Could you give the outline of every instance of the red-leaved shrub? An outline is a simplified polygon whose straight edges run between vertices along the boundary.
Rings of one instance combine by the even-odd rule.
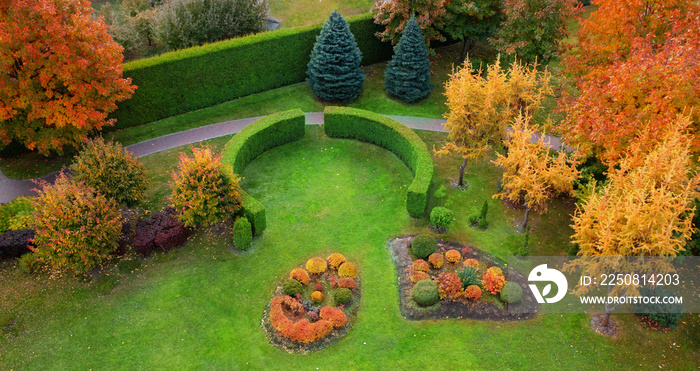
[[[451,297],[449,298],[455,299],[459,296],[462,290],[462,284],[461,280],[457,274],[453,272],[446,272],[441,274],[435,281],[437,285],[440,298]]]
[[[429,263],[422,259],[418,259],[413,262],[413,263],[412,267],[414,271],[421,272],[428,272],[430,268]]]
[[[357,284],[355,280],[349,277],[340,277],[336,282],[336,286],[339,288],[347,288],[351,290],[355,289],[355,288]]]
[[[344,327],[347,322],[347,317],[344,312],[339,309],[328,306],[324,306],[320,311],[320,319],[328,321],[336,328]]]

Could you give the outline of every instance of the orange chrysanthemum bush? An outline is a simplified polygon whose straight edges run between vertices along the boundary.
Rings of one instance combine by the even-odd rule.
[[[411,273],[411,277],[410,278],[413,283],[416,283],[422,280],[430,279],[430,275],[428,273],[420,271],[415,271]]]
[[[462,281],[456,273],[452,272],[446,272],[441,274],[435,281],[437,285],[438,289],[438,293],[441,299],[447,297],[454,299],[458,298],[462,291]]]
[[[412,267],[414,271],[419,272],[428,272],[430,268],[429,263],[422,259],[418,259],[413,262],[413,263]]]
[[[452,249],[452,250],[447,251],[445,254],[445,260],[446,260],[451,263],[458,263],[461,259],[461,253],[457,250]]]
[[[309,284],[310,278],[308,273],[305,269],[301,268],[296,268],[291,271],[289,277],[298,281],[305,286]]]
[[[355,289],[357,285],[356,281],[352,278],[348,277],[340,277],[336,282],[336,286],[339,288],[347,288],[351,290]]]
[[[506,282],[505,278],[502,274],[500,268],[494,267],[490,267],[487,271],[482,278],[482,285],[484,289],[494,295],[498,294],[502,289]]]
[[[34,221],[36,231],[33,250],[38,261],[49,265],[59,270],[67,270],[76,273],[84,273],[99,264],[117,248],[122,229],[121,216],[117,202],[113,199],[108,199],[83,183],[74,181],[62,173],[53,185],[44,182],[41,193],[32,201],[35,212]]]
[[[482,292],[481,288],[476,285],[472,285],[467,287],[462,295],[465,299],[473,301],[476,301],[480,299]]]
[[[357,277],[358,271],[358,270],[357,266],[353,263],[349,262],[346,262],[339,266],[338,272],[339,276],[344,277],[354,278]]]
[[[172,180],[170,184],[172,191],[170,198],[171,205],[179,212],[179,218],[187,227],[206,226],[222,221],[233,216],[241,210],[241,192],[239,184],[240,177],[234,174],[231,167],[222,163],[220,155],[215,155],[210,148],[192,148],[193,154],[192,158],[181,152],[179,160],[179,168],[171,174]]]
[[[472,267],[476,269],[478,269],[480,265],[478,261],[478,260],[471,258],[470,259],[466,259],[463,263],[463,267]]]
[[[444,258],[442,254],[440,253],[434,253],[429,256],[428,260],[432,266],[432,267],[436,269],[440,269],[443,266],[444,262]]]
[[[327,265],[325,260],[321,258],[317,257],[308,260],[306,264],[306,268],[310,273],[315,274],[315,275],[324,273],[327,269]]]
[[[340,266],[341,265],[347,261],[347,260],[342,254],[336,253],[334,253],[327,257],[328,266],[332,269],[337,270]]]
[[[321,309],[319,314],[321,319],[330,322],[334,328],[341,328],[347,324],[347,318],[346,314],[342,311],[334,307],[326,306]]]

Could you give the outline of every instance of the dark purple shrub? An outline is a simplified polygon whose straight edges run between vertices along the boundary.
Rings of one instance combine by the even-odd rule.
[[[166,252],[175,247],[182,246],[191,232],[177,219],[175,210],[171,207],[168,207],[155,213],[148,219],[139,220],[137,224],[133,243],[135,252],[143,256],[147,256],[154,250]]]
[[[32,252],[27,246],[33,246],[32,240],[33,240],[35,233],[33,229],[20,229],[16,230],[10,230],[0,236],[0,259],[10,259],[17,258],[26,253]]]

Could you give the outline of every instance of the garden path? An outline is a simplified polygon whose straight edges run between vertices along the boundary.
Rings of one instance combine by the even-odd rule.
[[[125,148],[140,157],[181,146],[236,133],[260,117],[252,117],[213,124],[167,135],[131,145]],[[14,180],[7,178],[0,170],[0,203],[7,203],[22,195],[35,195],[37,186],[35,180]],[[447,132],[443,125],[446,120],[416,117],[385,115],[413,129]],[[323,123],[324,112],[306,113],[306,125],[319,125]],[[547,136],[554,148],[558,148],[561,144],[560,138]],[[53,173],[38,179],[51,183],[55,180],[57,173]]]

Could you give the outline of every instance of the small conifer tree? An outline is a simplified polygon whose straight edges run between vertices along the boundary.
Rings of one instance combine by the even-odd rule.
[[[334,101],[349,102],[355,99],[361,92],[364,82],[364,74],[360,67],[362,56],[347,22],[338,12],[334,10],[327,21],[325,22],[313,48],[307,72],[308,77],[307,81],[314,94],[320,99],[326,101]]]
[[[394,55],[392,59],[389,63],[385,73],[385,89],[387,93],[407,103],[413,103],[427,97],[433,89],[429,82],[431,72],[430,69],[430,62],[428,58],[428,51],[421,30],[413,16],[409,21],[397,45],[394,50]]]

